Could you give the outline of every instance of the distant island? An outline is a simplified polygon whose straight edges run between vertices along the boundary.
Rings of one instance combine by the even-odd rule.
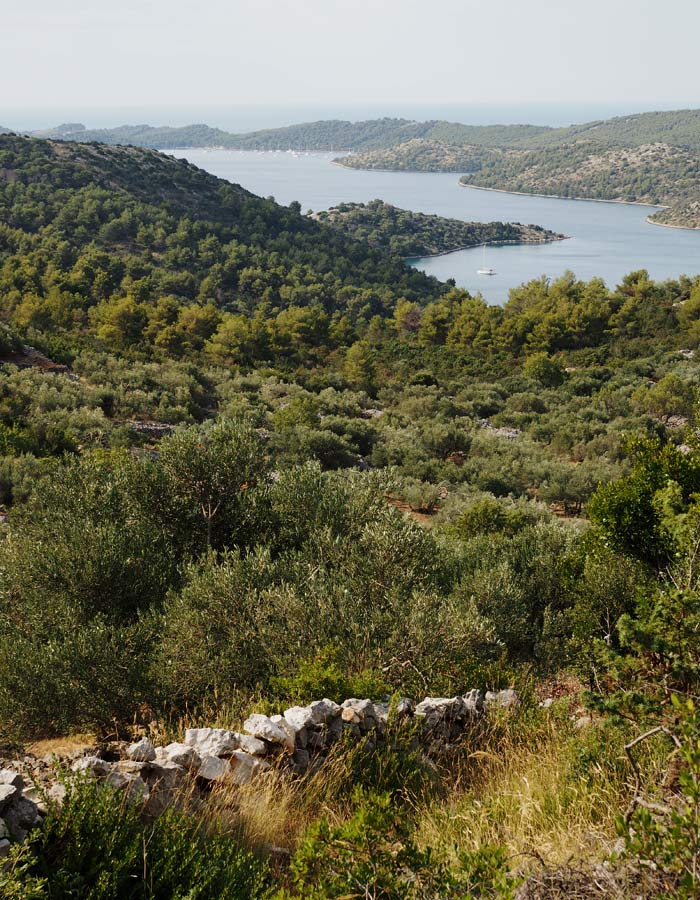
[[[564,235],[553,232],[536,225],[496,222],[487,223],[471,222],[403,210],[379,200],[366,203],[344,203],[325,211],[314,213],[312,217],[369,244],[371,248],[382,249],[406,257],[420,257],[443,254],[484,244],[527,243],[542,243],[566,239]]]
[[[234,134],[203,124],[196,124],[179,127],[140,125],[125,125],[110,129],[90,129],[81,123],[67,123],[48,129],[30,132],[33,137],[84,142],[97,142],[115,145],[130,144],[151,149],[171,149],[201,147],[265,151],[286,150],[301,152],[369,151],[396,146],[411,140],[433,140],[445,143],[464,143],[487,146],[506,146],[539,136],[550,131],[547,127],[524,125],[469,126],[437,120],[418,122],[406,119],[382,118],[356,122],[341,120],[326,120],[240,134]]]
[[[653,223],[700,229],[700,110],[680,110],[637,114],[558,128],[523,124],[478,126],[435,120],[421,122],[398,118],[385,118],[355,122],[340,120],[319,121],[236,135],[201,123],[180,127],[125,125],[110,129],[90,129],[81,123],[67,123],[48,130],[33,132],[32,136],[67,141],[92,142],[167,150],[201,147],[261,151],[338,152],[337,162],[351,168],[430,172],[452,172],[461,174],[464,185],[559,197],[646,203],[666,207],[649,218]]]

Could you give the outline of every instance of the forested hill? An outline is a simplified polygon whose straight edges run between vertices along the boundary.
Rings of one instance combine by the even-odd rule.
[[[495,152],[470,174],[462,177],[462,182],[477,186],[566,197],[589,197],[664,205],[675,203],[700,192],[700,156],[684,150],[659,143],[627,148],[602,148],[593,142],[581,142],[542,150]]]
[[[700,108],[669,111],[656,111],[619,117],[549,130],[540,134],[536,138],[522,141],[521,146],[545,146],[584,140],[615,146],[639,146],[659,142],[700,152]]]
[[[43,131],[35,132],[33,136],[84,142],[96,141],[111,144],[130,144],[158,149],[210,146],[262,150],[369,151],[390,148],[415,140],[484,147],[535,149],[582,141],[593,141],[601,145],[633,147],[658,142],[700,152],[700,109],[652,112],[595,121],[559,128],[531,125],[467,125],[439,120],[418,121],[396,118],[386,118],[353,122],[342,120],[325,120],[241,134],[234,134],[203,124],[175,127],[144,125],[125,125],[110,129],[91,129],[80,123],[68,123]]]
[[[366,242],[371,246],[383,248],[406,257],[434,255],[476,246],[485,243],[540,243],[563,239],[563,235],[552,232],[535,225],[523,225],[516,223],[493,222],[489,223],[470,222],[413,212],[397,208],[380,200],[375,200],[368,203],[346,203],[316,214],[315,218]]]
[[[202,124],[179,127],[155,127],[148,125],[126,125],[111,129],[88,129],[83,124],[70,123],[33,133],[33,136],[73,141],[132,145],[161,149],[213,146],[235,149],[316,151],[369,150],[391,147],[413,139],[435,140],[489,146],[510,146],[545,133],[551,129],[540,126],[518,125],[470,126],[436,120],[421,122],[405,119],[383,118],[363,121],[326,120],[240,134],[233,134]]]
[[[424,301],[443,292],[440,283],[406,266],[399,259],[300,214],[298,203],[284,208],[187,164],[151,150],[63,143],[9,136],[0,138],[0,289],[2,316],[21,328],[50,332],[54,343],[75,345],[79,336],[115,349],[149,341],[177,353],[178,345],[202,344],[218,327],[224,310],[271,319],[289,308],[310,310],[296,316],[313,321],[352,321],[391,310],[397,296]]]
[[[110,129],[90,129],[81,123],[67,123],[48,129],[31,133],[35,137],[69,141],[106,143],[112,145],[131,145],[154,149],[170,149],[177,148],[227,145],[231,137],[227,132],[202,124],[195,124],[182,127],[156,127],[149,125],[125,125]]]

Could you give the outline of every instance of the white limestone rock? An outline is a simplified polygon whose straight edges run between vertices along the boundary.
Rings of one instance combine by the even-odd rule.
[[[13,800],[21,795],[17,788],[13,785],[9,784],[0,784],[0,811],[9,807]]]
[[[224,729],[216,728],[199,728],[197,729],[187,729],[184,742],[195,749],[200,756],[217,756],[221,757],[230,756],[235,750],[239,749],[241,735]]]
[[[269,751],[269,745],[263,741],[250,735],[244,735],[242,734],[237,736],[239,737],[239,745],[238,749],[255,756],[265,756]]]
[[[110,772],[104,780],[104,783],[109,785],[115,789],[123,791],[126,798],[129,802],[139,803],[148,801],[150,793],[149,787],[139,775],[134,773],[120,771],[115,769]]]
[[[464,708],[468,716],[474,718],[478,716],[483,712],[484,706],[484,696],[480,690],[474,689],[463,696]]]
[[[147,737],[143,737],[142,739],[128,746],[125,752],[128,759],[137,762],[150,762],[156,758],[156,753],[154,745]]]
[[[296,747],[296,729],[281,715],[274,715],[270,717],[271,721],[285,733],[286,739],[284,746],[289,754],[293,754]]]
[[[38,809],[35,803],[24,797],[19,794],[13,800],[9,809],[2,814],[6,825],[11,834],[16,840],[23,841],[30,830],[41,823],[41,817]]]
[[[233,753],[230,760],[231,770],[230,777],[234,784],[241,785],[245,785],[249,783],[255,775],[270,768],[269,764],[263,760],[239,750]]]
[[[165,747],[165,758],[171,762],[190,770],[196,770],[199,765],[200,759],[199,755],[192,746],[183,743],[173,742]]]
[[[487,692],[485,696],[485,702],[486,706],[494,708],[509,709],[519,706],[519,697],[518,692],[513,689],[505,689],[497,692]]]
[[[313,726],[315,722],[311,707],[307,706],[306,707],[296,706],[285,710],[283,716],[286,721],[298,732]]]
[[[243,726],[244,730],[255,738],[267,741],[271,743],[285,745],[287,742],[287,733],[279,725],[274,723],[269,717],[261,714],[253,714],[246,719]]]
[[[20,791],[24,788],[24,781],[21,775],[17,772],[11,769],[0,769],[0,785],[11,785],[15,787]]]
[[[72,771],[77,773],[82,772],[91,774],[96,777],[104,777],[109,774],[111,767],[110,763],[94,755],[90,755],[79,758],[71,767]]]
[[[465,712],[465,705],[462,697],[442,698],[427,697],[416,706],[414,714],[416,717],[423,718],[426,726],[432,728],[443,722],[453,721],[462,717]]]
[[[341,711],[341,707],[333,701],[325,697],[323,700],[315,701],[308,706],[311,713],[313,724],[317,725],[328,724],[329,721],[339,716]]]
[[[350,724],[355,724],[359,726],[361,720],[360,716],[357,711],[350,707],[344,707],[341,712],[341,718],[343,722]]]
[[[197,773],[198,777],[208,781],[224,781],[231,772],[231,766],[229,761],[217,756],[209,755],[201,757],[201,763]]]

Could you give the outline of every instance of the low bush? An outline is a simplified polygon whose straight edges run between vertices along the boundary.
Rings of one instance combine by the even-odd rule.
[[[148,825],[142,821],[138,804],[128,804],[123,795],[93,781],[66,781],[67,793],[61,808],[51,804],[43,828],[30,842],[31,859],[22,859],[22,870],[12,876],[22,884],[29,878],[35,892],[30,897],[56,900],[139,900],[255,900],[267,894],[265,867],[229,835],[207,831],[202,818],[170,810]]]

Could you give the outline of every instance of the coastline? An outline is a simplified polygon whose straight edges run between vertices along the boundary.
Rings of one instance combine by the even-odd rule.
[[[458,183],[460,187],[493,192],[511,194],[521,196],[574,201],[579,202],[589,202],[617,204],[631,206],[639,206],[657,209],[666,209],[670,207],[657,204],[648,203],[640,201],[630,201],[596,198],[576,197],[511,190],[488,187],[465,183],[460,180]]]
[[[673,224],[655,221],[650,217],[652,216],[647,216],[645,220],[646,223],[659,227],[662,227],[680,230],[700,231],[700,226],[695,227],[691,226],[675,225]]]
[[[421,169],[403,169],[367,168],[352,166],[347,166],[340,161],[335,159],[330,161],[332,165],[336,165],[350,171],[373,172],[395,174],[409,174],[432,175],[451,175],[463,173],[463,169],[447,170],[438,172]]]
[[[479,243],[462,246],[436,253],[413,256],[401,257],[406,261],[437,258],[459,252],[476,249],[484,245],[489,246],[537,246],[571,239],[570,235],[562,235],[562,236],[540,241],[519,241],[515,240],[507,241],[487,241]]]

